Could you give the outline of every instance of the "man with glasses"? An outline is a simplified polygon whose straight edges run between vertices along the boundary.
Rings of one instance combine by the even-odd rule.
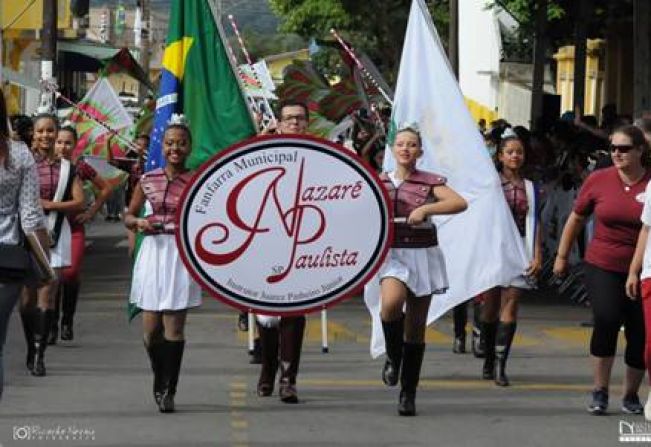
[[[273,393],[276,372],[280,367],[279,395],[282,402],[296,404],[298,400],[296,382],[306,321],[305,316],[278,318],[257,316],[257,326],[260,336],[262,364],[260,376],[257,388],[257,394],[262,397],[269,396]],[[307,106],[300,102],[283,102],[279,108],[279,120],[277,126],[271,126],[264,130],[261,134],[306,134],[309,116]]]

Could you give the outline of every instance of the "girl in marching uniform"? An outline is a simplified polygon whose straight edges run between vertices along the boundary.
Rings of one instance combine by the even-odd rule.
[[[52,242],[50,264],[59,274],[61,269],[71,265],[71,231],[68,215],[82,212],[84,205],[83,189],[74,167],[68,160],[56,158],[54,149],[58,126],[57,118],[52,115],[43,114],[36,117],[34,121],[34,130],[33,147],[39,176],[41,205],[46,213],[49,234]],[[21,317],[28,347],[26,365],[33,376],[44,376],[46,372],[44,361],[44,354],[55,306],[55,293],[58,287],[58,281],[56,280],[48,284],[37,288],[27,288],[21,307]]]
[[[76,175],[81,182],[91,182],[98,194],[93,203],[86,211],[71,216],[71,234],[72,240],[71,265],[62,271],[62,283],[55,304],[55,317],[52,322],[48,344],[56,343],[58,333],[59,307],[61,307],[61,339],[68,341],[73,339],[73,321],[80,288],[80,268],[85,249],[85,231],[84,224],[92,219],[110,196],[112,191],[110,186],[104,178],[98,175],[97,171],[82,159],[75,162]],[[64,123],[63,127],[58,131],[55,147],[57,157],[71,161],[72,153],[77,141],[77,133],[71,123]]]
[[[183,264],[176,246],[174,234],[176,226],[175,217],[182,191],[192,175],[184,165],[191,150],[191,132],[182,116],[174,115],[164,134],[163,151],[167,166],[145,173],[135,189],[125,219],[125,224],[129,229],[142,232],[145,236],[135,261],[130,297],[130,302],[143,310],[144,344],[150,358],[154,379],[153,391],[155,400],[161,412],[174,412],[174,401],[185,343],[184,332],[187,309],[201,305],[201,289],[193,280]],[[146,210],[144,219],[137,216],[144,205]]]
[[[525,160],[525,151],[523,141],[514,135],[501,139],[497,151],[502,188],[520,236],[524,242],[526,252],[530,260],[528,270],[503,287],[496,287],[484,293],[484,302],[482,310],[482,327],[481,332],[485,342],[485,353],[482,376],[485,380],[494,380],[498,386],[509,386],[509,381],[505,371],[507,361],[517,325],[518,302],[524,290],[531,288],[542,266],[542,232],[538,222],[540,213],[538,193],[532,182],[522,177],[521,170]],[[497,374],[495,370],[497,360]]]
[[[389,192],[394,210],[394,241],[387,259],[379,271],[381,308],[380,313],[387,357],[382,373],[384,383],[393,387],[400,379],[401,387],[398,409],[399,414],[405,416],[415,416],[415,398],[425,347],[424,341],[428,311],[432,295],[443,293],[449,287],[442,250],[437,246],[436,229],[428,218],[434,215],[459,213],[466,209],[467,203],[463,198],[446,185],[446,178],[416,169],[416,162],[422,154],[422,143],[419,131],[412,125],[399,129],[392,149],[397,168],[392,172],[382,174],[381,179]]]

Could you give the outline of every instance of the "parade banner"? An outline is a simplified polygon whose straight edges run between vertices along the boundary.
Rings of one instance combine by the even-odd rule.
[[[78,108],[74,108],[69,118],[75,125],[79,137],[72,156],[76,158],[83,154],[96,155],[104,154],[108,147],[108,140],[111,135],[109,129],[117,132],[133,125],[133,120],[121,102],[117,94],[106,77],[100,77],[80,102]],[[125,151],[119,146],[117,137],[111,148],[115,156],[123,156]]]
[[[184,193],[178,217],[177,243],[183,260],[192,275],[207,292],[230,305],[252,312],[270,315],[297,315],[324,308],[356,291],[373,276],[385,258],[391,237],[389,200],[377,175],[360,159],[349,151],[328,141],[306,136],[265,136],[245,141],[214,157],[198,171]]]

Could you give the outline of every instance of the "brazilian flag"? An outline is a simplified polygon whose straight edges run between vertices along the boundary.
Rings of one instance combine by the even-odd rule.
[[[192,153],[187,163],[190,169],[195,169],[221,150],[256,133],[256,129],[232,67],[219,30],[214,19],[208,0],[172,0],[168,32],[162,65],[162,73],[146,167],[146,172],[164,166],[162,143],[164,132],[172,113],[183,113],[189,122],[193,143]],[[130,318],[134,317],[140,310],[131,304],[128,311]],[[140,239],[134,252],[138,251]]]
[[[167,41],[162,64],[162,74],[148,158],[147,171],[164,165],[161,147],[164,130],[172,113],[183,113],[189,121],[193,139],[193,149],[187,167],[195,169],[216,153],[236,142],[254,135],[256,130],[237,79],[230,62],[208,0],[172,0]]]

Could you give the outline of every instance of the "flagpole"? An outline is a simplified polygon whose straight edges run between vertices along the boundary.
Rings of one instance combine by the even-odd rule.
[[[378,89],[378,90],[387,102],[391,105],[393,105],[393,102],[389,96],[379,84],[376,80],[361,62],[349,46],[345,42],[333,27],[330,32],[349,55],[353,60],[356,65],[366,78],[370,80],[374,87]]]
[[[248,52],[233,15],[231,13],[228,17],[232,28],[238,40],[240,47],[251,70],[253,74],[254,80],[258,83],[258,87],[264,91],[264,87],[253,65],[249,52]],[[269,103],[266,95],[263,95],[263,101],[266,108],[272,116],[272,122],[276,124],[276,120]]]
[[[252,110],[248,105],[248,101],[244,93],[244,89],[240,77],[237,73],[237,67],[235,67],[231,58],[227,57],[227,59],[231,67],[232,72],[238,84],[240,94],[247,107],[251,121],[257,133],[259,130],[258,125]],[[218,11],[214,0],[206,0],[210,8],[217,31],[222,42],[227,42],[220,18],[220,11]]]
[[[424,17],[429,30],[434,35],[438,37],[435,40],[436,44],[439,48],[444,56],[446,52],[440,40],[440,37],[432,19],[431,15],[427,6],[424,0],[412,0],[417,3]],[[450,71],[454,74],[455,72],[451,63],[448,57],[443,57]],[[461,93],[458,80],[457,81],[457,86]]]
[[[224,44],[232,61],[232,65],[237,68],[236,69],[239,77],[244,81],[245,77],[245,74],[241,68],[238,62],[237,57],[232,46],[228,40],[224,40]],[[268,107],[268,113],[270,113],[273,120],[275,121],[275,117],[272,110]],[[269,105],[265,97],[265,101],[269,107]],[[249,107],[248,100],[247,102],[247,108]]]

